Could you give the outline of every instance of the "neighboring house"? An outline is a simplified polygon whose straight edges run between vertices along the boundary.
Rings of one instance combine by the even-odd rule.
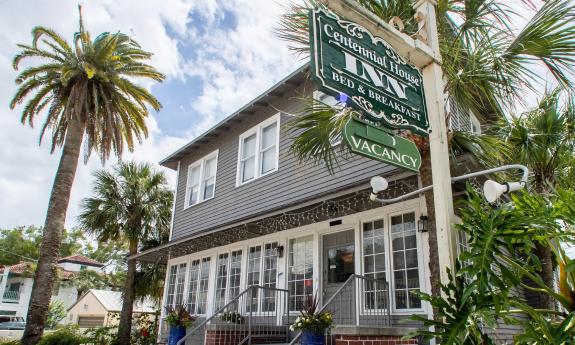
[[[15,265],[0,268],[0,274],[1,278],[0,287],[0,315],[8,315],[26,318],[34,279],[34,264],[29,262],[21,262]],[[75,287],[71,285],[70,281],[76,273],[86,269],[98,272],[103,273],[104,264],[80,255],[73,255],[58,260],[59,272],[59,276],[60,280],[55,284],[52,299],[63,302],[66,308],[72,305],[78,298],[78,291]]]
[[[117,291],[101,290],[91,289],[77,300],[73,305],[69,307],[67,316],[65,323],[78,324],[80,328],[86,328],[117,325],[119,321],[119,314],[122,308],[122,293]],[[150,300],[144,300],[146,301],[134,303],[133,313],[136,318],[142,314],[150,314],[150,321],[157,309],[156,305]]]
[[[418,175],[399,168],[359,156],[340,161],[333,175],[323,166],[300,162],[289,152],[293,137],[283,128],[302,105],[300,97],[313,95],[327,103],[336,100],[319,92],[306,78],[306,66],[293,73],[206,132],[163,160],[160,164],[178,172],[170,243],[132,256],[139,261],[164,263],[168,266],[162,311],[183,304],[194,314],[211,323],[195,331],[208,332],[216,326],[223,306],[231,302],[227,310],[235,310],[247,317],[253,315],[252,328],[259,322],[285,327],[287,318],[294,319],[307,297],[315,293],[324,305],[331,299],[328,309],[334,311],[335,325],[353,327],[353,334],[362,335],[361,326],[377,326],[379,331],[401,335],[419,324],[405,320],[411,314],[432,316],[431,308],[412,293],[418,291],[430,292],[430,282],[428,233],[422,228],[427,211],[424,196],[384,206],[370,200],[369,180],[374,176],[385,176],[391,183],[385,194],[387,198],[403,195],[420,187]],[[451,113],[451,122],[460,129],[479,131],[480,127],[475,117],[458,109]],[[471,165],[462,159],[463,170],[472,170]],[[458,185],[455,190],[464,191],[464,186]],[[166,336],[165,323],[162,335]]]

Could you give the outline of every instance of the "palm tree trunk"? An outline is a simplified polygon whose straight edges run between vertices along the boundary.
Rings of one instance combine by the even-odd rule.
[[[27,316],[26,327],[21,342],[25,345],[35,345],[40,339],[43,333],[48,314],[48,310],[52,294],[53,285],[57,277],[57,262],[59,257],[61,242],[71,190],[77,168],[85,126],[84,122],[80,119],[73,117],[68,126],[62,154],[54,181],[47,212],[40,249],[40,255],[35,272],[33,286]]]
[[[124,289],[122,310],[120,318],[118,333],[118,345],[130,345],[131,327],[132,322],[133,306],[135,291],[134,285],[135,281],[136,265],[135,260],[128,260],[128,266]],[[130,256],[137,253],[138,244],[138,240],[130,240],[129,247],[129,252]]]
[[[536,243],[535,252],[541,263],[541,270],[540,274],[543,281],[549,288],[554,288],[554,271],[551,248],[541,243]],[[554,310],[555,308],[554,300],[549,294],[545,293],[539,293],[539,307],[541,308]]]

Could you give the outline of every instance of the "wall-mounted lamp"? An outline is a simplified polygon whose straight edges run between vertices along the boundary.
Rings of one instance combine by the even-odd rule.
[[[280,258],[282,258],[284,253],[284,246],[282,245],[280,245],[275,248],[277,257]]]
[[[419,220],[418,223],[418,231],[421,232],[427,232],[429,231],[428,222],[428,216],[422,215],[421,215]]]

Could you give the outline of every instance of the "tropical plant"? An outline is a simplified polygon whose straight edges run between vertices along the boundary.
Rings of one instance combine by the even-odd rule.
[[[243,324],[245,320],[244,316],[242,316],[239,312],[235,311],[227,311],[220,314],[219,317],[220,320],[225,322],[237,324]]]
[[[486,122],[498,120],[513,112],[517,104],[523,104],[524,95],[527,91],[539,95],[544,73],[534,73],[536,65],[548,71],[552,79],[567,89],[575,89],[572,66],[575,61],[575,27],[572,20],[575,16],[575,4],[567,0],[548,0],[537,10],[530,0],[522,1],[534,14],[520,31],[516,32],[509,24],[516,11],[505,1],[475,1],[439,0],[436,8],[439,44],[445,83],[445,92],[463,109],[469,109]],[[302,111],[286,126],[293,132],[294,142],[290,150],[301,159],[322,163],[332,172],[340,160],[347,158],[345,146],[332,145],[334,139],[341,131],[343,124],[356,112],[343,110],[344,103],[334,107],[304,97]],[[279,37],[291,43],[290,48],[305,59],[309,54],[308,12],[310,8],[323,5],[319,1],[309,0],[302,5],[296,4],[291,5],[281,20],[278,30]],[[386,22],[397,16],[405,23],[405,33],[416,37],[420,34],[413,20],[415,12],[410,1],[358,0],[359,4]],[[458,153],[471,151],[484,163],[501,162],[508,152],[489,149],[495,141],[460,132],[454,131],[449,136],[453,157]],[[425,196],[429,218],[430,232],[432,291],[439,295],[439,280],[435,225],[433,192],[426,192]],[[427,139],[406,133],[408,137],[416,142],[422,154],[421,180],[424,185],[432,184],[430,152]],[[551,286],[548,251],[541,254],[546,270],[546,282]],[[568,172],[575,177],[572,167]]]
[[[81,213],[78,218],[84,229],[95,236],[101,242],[119,242],[124,241],[128,242],[129,254],[133,255],[137,253],[140,244],[150,238],[155,237],[158,232],[163,233],[169,230],[173,195],[168,185],[164,174],[156,171],[149,164],[140,164],[133,162],[121,162],[114,167],[113,171],[102,170],[95,173],[95,180],[92,197],[84,199],[81,204]],[[128,344],[129,340],[135,292],[136,262],[128,259],[127,266],[127,271],[123,293],[123,303],[119,326],[118,337],[120,344]]]
[[[98,327],[89,329],[84,332],[84,336],[87,344],[110,345],[117,345],[118,339],[117,341],[118,326],[105,326],[103,327]]]
[[[326,329],[330,328],[333,322],[332,314],[329,312],[320,310],[317,295],[307,295],[302,310],[300,310],[300,314],[294,321],[294,322],[290,328],[292,330],[299,330],[314,333],[323,333]]]
[[[176,306],[167,308],[165,320],[169,326],[178,327],[182,327],[186,328],[192,325],[195,321],[197,317],[190,314],[184,305],[180,305]]]
[[[554,342],[563,339],[573,339],[575,332],[572,323],[572,299],[573,292],[572,277],[560,279],[566,285],[558,292],[547,286],[538,273],[541,264],[535,250],[537,241],[560,243],[574,240],[573,233],[561,224],[569,221],[561,205],[566,201],[565,197],[573,197],[573,191],[562,192],[560,196],[545,197],[541,195],[524,193],[513,196],[513,200],[499,206],[488,205],[479,194],[469,188],[467,200],[462,204],[461,213],[462,223],[456,226],[457,230],[463,232],[467,240],[467,246],[458,257],[457,273],[450,272],[452,278],[449,283],[442,285],[443,295],[420,294],[420,298],[429,302],[439,316],[432,320],[415,315],[410,318],[423,323],[428,329],[416,331],[411,336],[418,335],[428,339],[437,338],[441,344],[494,344],[492,329],[503,324],[519,324],[524,333],[518,335],[517,340],[520,344],[559,344],[568,342]],[[562,305],[566,311],[556,311],[551,308],[533,309],[522,296],[517,294],[518,289],[530,290],[547,294],[553,301]],[[565,267],[575,266],[570,259],[565,260]],[[525,283],[526,278],[535,285]]]
[[[133,151],[134,144],[148,135],[145,120],[149,113],[147,106],[159,111],[161,104],[146,89],[133,83],[136,78],[148,78],[161,82],[165,77],[146,62],[152,54],[142,49],[138,43],[125,34],[104,32],[93,39],[85,29],[80,13],[79,31],[74,35],[72,46],[54,30],[43,27],[35,27],[32,31],[32,43],[18,45],[20,52],[14,57],[13,67],[17,70],[23,62],[43,60],[41,64],[27,65],[15,79],[19,87],[10,104],[11,109],[28,100],[22,110],[21,122],[32,126],[39,116],[46,115],[40,131],[40,143],[47,132],[51,137],[51,152],[63,148],[48,206],[39,258],[28,312],[26,327],[22,340],[25,345],[36,344],[42,335],[46,320],[51,293],[55,278],[55,272],[70,195],[83,141],[85,145],[86,158],[95,150],[104,162],[113,152],[120,157],[125,147]]]
[[[77,329],[71,328],[64,328],[57,331],[48,334],[42,337],[38,344],[41,345],[77,345],[86,344],[86,339],[80,335],[78,333]]]
[[[63,302],[58,300],[55,300],[50,303],[47,321],[45,326],[50,329],[54,329],[66,316],[67,309]]]

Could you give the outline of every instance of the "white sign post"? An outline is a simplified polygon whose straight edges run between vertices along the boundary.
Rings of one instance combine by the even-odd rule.
[[[436,225],[440,271],[440,278],[442,283],[448,283],[447,267],[453,271],[456,254],[456,243],[452,230],[452,225],[455,219],[454,215],[449,161],[448,142],[445,109],[445,98],[438,39],[435,10],[436,0],[419,0],[414,5],[419,21],[419,35],[425,38],[426,43],[420,39],[414,39],[399,31],[359,5],[353,0],[323,0],[327,7],[343,16],[348,20],[358,23],[376,35],[384,39],[400,54],[407,60],[422,70],[425,96],[430,127],[431,131],[429,135]]]

